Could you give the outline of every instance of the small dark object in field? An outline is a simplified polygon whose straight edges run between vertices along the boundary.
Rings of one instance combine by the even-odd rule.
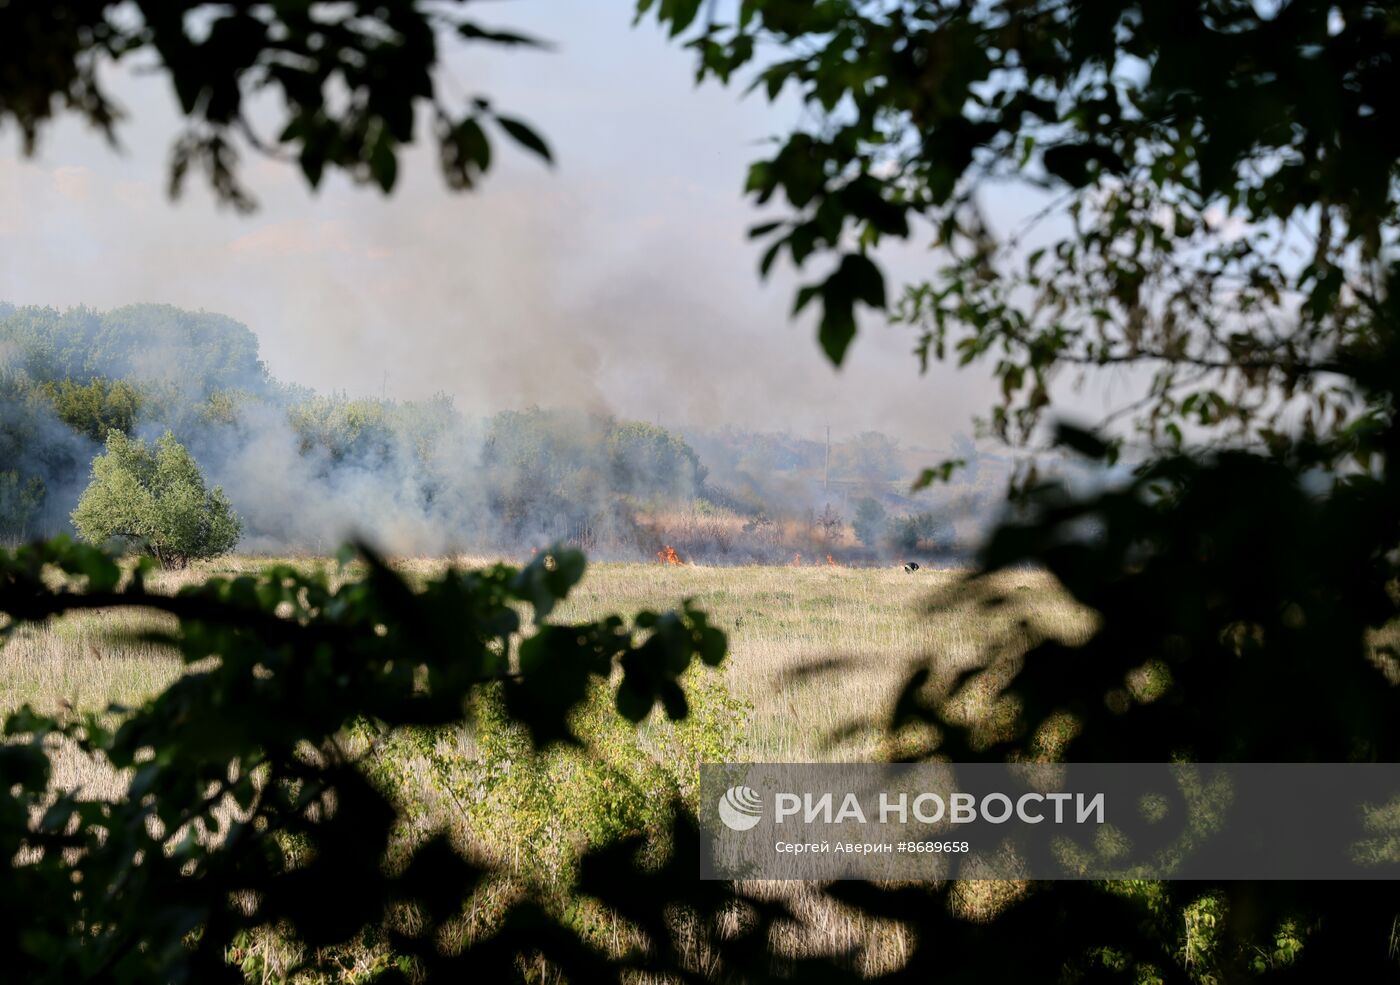
[[[903,570],[907,573],[911,573],[919,570],[920,566],[917,562],[908,562],[903,565]]]

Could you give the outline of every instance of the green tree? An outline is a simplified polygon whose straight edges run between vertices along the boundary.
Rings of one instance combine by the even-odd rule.
[[[371,399],[348,399],[339,395],[330,397],[317,396],[288,408],[288,421],[297,436],[301,455],[322,455],[330,465],[351,459],[371,468],[383,466],[394,453],[395,437],[391,419],[391,407],[383,402]]]
[[[110,431],[116,430],[129,435],[135,426],[142,407],[143,397],[140,390],[125,380],[109,380],[96,378],[83,385],[69,379],[45,383],[42,390],[51,402],[58,418],[75,431],[97,442],[102,442]]]
[[[856,535],[862,544],[873,548],[879,545],[883,536],[887,520],[887,511],[879,501],[871,497],[863,497],[857,503],[853,526]]]
[[[698,495],[708,471],[684,438],[656,425],[636,421],[613,423],[607,437],[607,454],[613,487],[618,491],[642,497],[686,498]]]
[[[181,568],[193,560],[218,556],[232,550],[241,533],[240,522],[220,488],[208,489],[196,462],[169,431],[158,440],[154,449],[115,430],[107,436],[106,450],[92,462],[92,478],[71,518],[83,539],[99,544],[118,538],[143,547],[163,566]]]

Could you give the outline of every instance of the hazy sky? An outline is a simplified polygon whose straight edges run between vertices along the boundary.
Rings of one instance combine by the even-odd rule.
[[[765,286],[756,276],[757,249],[744,235],[757,213],[741,194],[747,163],[761,153],[763,139],[792,126],[797,105],[773,106],[714,85],[695,89],[692,57],[649,24],[631,28],[631,4],[521,0],[477,7],[490,25],[522,28],[557,42],[554,53],[469,51],[455,55],[447,77],[464,92],[487,92],[502,110],[529,120],[549,139],[559,165],[552,170],[499,141],[492,174],[476,193],[449,193],[436,172],[430,149],[411,154],[392,198],[336,177],[312,195],[296,169],[247,156],[243,174],[261,205],[250,217],[217,207],[196,180],[177,204],[165,196],[166,165],[177,118],[164,76],[115,78],[112,87],[131,117],[120,129],[121,153],[73,121],[48,131],[35,159],[22,160],[13,130],[0,135],[0,299],[22,304],[113,306],[147,300],[227,313],[251,326],[275,375],[321,389],[377,394],[409,399],[445,390],[469,413],[536,403],[580,405],[665,423],[731,423],[817,435],[828,422],[836,435],[879,427],[909,443],[941,446],[992,398],[984,373],[937,368],[920,378],[909,332],[870,318],[846,369],[837,374],[820,357],[811,326],[788,321],[794,278],[786,272]],[[911,248],[896,263],[908,275],[936,258]]]

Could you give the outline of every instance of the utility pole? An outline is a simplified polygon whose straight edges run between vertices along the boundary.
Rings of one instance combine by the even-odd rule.
[[[386,369],[383,373],[381,388],[381,403],[385,402],[386,398],[388,373]]]

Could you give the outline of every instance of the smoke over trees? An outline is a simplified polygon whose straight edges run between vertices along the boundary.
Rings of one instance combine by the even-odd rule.
[[[0,522],[10,538],[60,530],[93,457],[112,431],[119,436],[117,454],[141,445],[124,440],[170,432],[245,514],[248,547],[329,549],[350,533],[361,533],[396,551],[440,551],[467,545],[515,545],[567,539],[589,544],[622,542],[632,531],[635,508],[697,496],[706,472],[686,442],[657,426],[537,409],[504,412],[482,423],[459,415],[448,396],[404,402],[320,395],[275,381],[259,359],[256,335],[225,316],[155,305],[136,305],[106,313],[80,308],[61,313],[47,308],[11,309],[0,324],[6,362],[0,392],[6,410],[0,444],[8,465],[0,491]]]
[[[829,470],[824,443],[789,434],[748,432],[736,428],[671,430],[656,424],[556,408],[508,409],[482,419],[460,413],[449,395],[404,401],[321,394],[274,378],[260,358],[256,334],[224,315],[143,303],[109,311],[5,306],[0,312],[0,536],[11,541],[69,530],[69,519],[109,433],[152,442],[168,430],[243,518],[241,549],[332,551],[346,536],[362,536],[394,553],[439,553],[466,548],[516,551],[560,541],[619,556],[651,556],[662,541],[684,543],[692,553],[722,555],[731,560],[777,559],[809,546],[792,542],[802,523],[838,491],[843,514],[854,496],[872,498],[896,515],[928,508],[907,497],[907,452],[882,433],[864,432],[833,443]],[[744,523],[761,515],[790,518],[786,533],[766,539],[746,535]]]

